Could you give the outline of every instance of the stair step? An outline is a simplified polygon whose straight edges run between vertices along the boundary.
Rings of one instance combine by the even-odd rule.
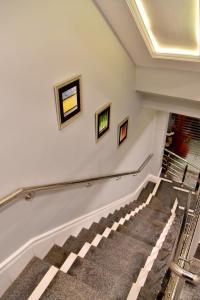
[[[138,214],[133,217],[130,218],[130,221],[135,220],[139,221],[140,219],[145,218],[145,220],[152,221],[150,220],[155,220],[155,219],[160,221],[166,223],[166,222],[169,218],[169,214],[164,213],[160,211],[156,211],[152,208],[148,206],[142,209],[142,210],[138,212]]]
[[[57,267],[58,268],[60,268],[65,260],[69,254],[66,253],[65,249],[57,245],[54,245],[50,250],[46,256],[45,255],[44,261],[48,262],[48,263]]]
[[[159,211],[165,213],[169,215],[171,214],[171,209],[173,205],[170,204],[170,205],[164,200],[162,200],[156,196],[153,196],[150,203],[149,203],[148,207],[154,209],[155,211]],[[175,199],[175,197],[173,202],[174,204]]]
[[[114,251],[108,251],[101,249],[92,246],[89,251],[86,255],[85,257],[86,259],[95,263],[114,274],[126,274],[132,277],[132,282],[136,279],[139,273],[140,269],[144,264],[145,260],[145,256],[143,254],[137,253],[132,260],[128,259],[120,258],[119,254],[115,253],[115,249],[112,250]]]
[[[150,226],[148,222],[148,225],[146,222],[146,228],[145,226],[141,226],[141,224],[138,224],[137,229],[135,228],[129,228],[128,226],[120,225],[119,226],[117,229],[117,231],[127,235],[134,238],[135,239],[143,242],[148,244],[154,247],[160,235],[161,231],[156,230],[156,226]],[[142,235],[141,233],[142,231]]]
[[[66,241],[62,247],[68,252],[78,253],[82,247],[84,245],[85,241],[77,238],[73,236],[70,236]]]
[[[176,199],[177,193],[176,195],[176,190],[174,189],[172,184],[169,182],[165,181],[161,181],[161,182],[158,189],[156,196],[157,194],[157,196],[162,202],[163,203],[169,207],[172,207],[175,199]]]
[[[109,251],[113,251],[114,248],[116,252],[117,255],[119,253],[120,257],[128,259],[130,258],[130,259],[134,258],[137,253],[140,253],[144,255],[145,259],[149,256],[152,249],[152,247],[147,244],[140,241],[134,239],[118,232],[112,232],[109,237],[108,239],[103,238],[100,243],[99,242],[98,248],[109,252]]]
[[[88,259],[77,258],[68,273],[70,275],[83,282],[99,292],[99,293],[103,299],[126,299],[132,283],[132,279],[125,275],[120,275],[114,274],[98,265],[93,262],[86,260]]]
[[[73,277],[60,271],[59,271],[55,278],[54,279],[50,284],[40,299],[43,300],[95,300],[104,300],[96,291],[84,283],[77,280]]]
[[[36,257],[34,257],[29,263],[18,277],[12,284],[4,294],[1,298],[3,300],[27,300],[30,295],[35,288],[39,283],[50,267],[48,263],[43,261]]]

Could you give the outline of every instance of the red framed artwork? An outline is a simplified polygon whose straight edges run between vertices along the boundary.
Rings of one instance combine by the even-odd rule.
[[[118,126],[118,144],[119,146],[127,139],[128,131],[128,117],[124,119]]]

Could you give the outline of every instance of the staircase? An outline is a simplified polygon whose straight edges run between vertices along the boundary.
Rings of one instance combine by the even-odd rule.
[[[74,300],[81,299],[85,300],[116,299],[120,300],[125,299],[152,300],[163,296],[168,280],[168,271],[170,262],[173,258],[185,210],[179,208],[178,200],[184,209],[187,197],[185,192],[174,188],[172,183],[162,178],[158,183],[149,182],[139,195],[138,199],[103,218],[97,223],[93,223],[89,229],[83,228],[77,237],[71,236],[67,239],[63,246],[54,245],[43,259],[34,257],[0,299],[4,300],[47,299],[57,300],[67,299]]]

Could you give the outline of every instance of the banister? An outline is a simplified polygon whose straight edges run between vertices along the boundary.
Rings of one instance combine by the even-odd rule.
[[[60,182],[47,184],[33,186],[25,187],[20,188],[14,191],[0,199],[0,207],[9,203],[20,196],[24,196],[27,200],[32,198],[32,193],[38,192],[39,191],[43,191],[61,189],[68,186],[73,185],[87,183],[105,180],[115,178],[131,175],[136,175],[141,172],[144,168],[149,162],[153,156],[153,154],[150,154],[144,161],[138,169],[134,171],[125,172],[121,173],[105,175],[101,176],[82,179],[69,181]]]
[[[174,156],[180,159],[186,163],[187,164],[195,168],[199,171],[200,171],[200,167],[192,163],[191,163],[185,159],[171,151],[165,148],[164,151],[165,151]]]
[[[195,284],[199,284],[200,282],[200,277],[199,275],[186,270],[177,264],[178,263],[172,262],[170,265],[170,270],[174,273],[179,277],[183,279],[187,280]]]

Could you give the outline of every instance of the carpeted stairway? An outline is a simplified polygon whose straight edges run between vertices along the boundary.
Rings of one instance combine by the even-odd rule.
[[[43,260],[34,257],[1,298],[3,300],[47,299],[62,300],[66,299],[75,300],[114,299],[112,300],[132,299],[149,300],[154,299],[163,293],[170,260],[172,259],[183,217],[183,211],[177,207],[177,190],[174,190],[172,184],[162,180],[156,193],[157,186],[150,181],[142,191],[137,200],[125,206],[104,218],[97,223],[93,223],[89,229],[83,228],[77,237],[71,236],[67,239],[63,246],[54,245]]]

